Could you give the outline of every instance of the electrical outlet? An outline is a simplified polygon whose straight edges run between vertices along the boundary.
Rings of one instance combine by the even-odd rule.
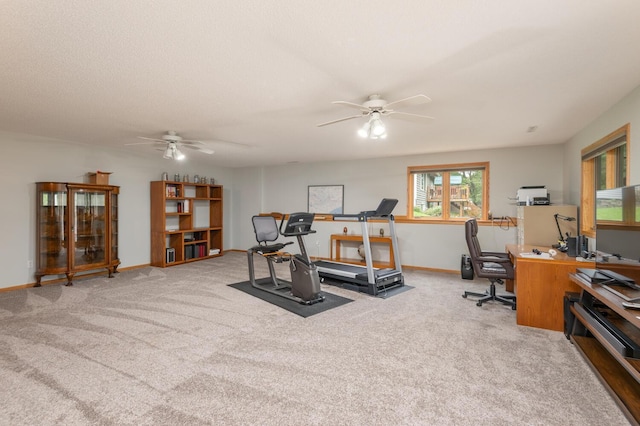
[[[29,269],[33,268],[33,260],[28,260],[27,263],[27,268]]]

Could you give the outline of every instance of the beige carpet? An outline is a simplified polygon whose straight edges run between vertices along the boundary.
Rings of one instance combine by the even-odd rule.
[[[490,303],[480,308],[460,295],[464,289],[485,289],[487,280],[465,281],[454,275],[405,271],[406,282],[416,288],[385,300],[328,286],[322,288],[355,301],[305,319],[226,285],[247,279],[246,255],[230,252],[223,257],[165,269],[149,267],[120,273],[110,280],[107,276],[76,281],[74,287],[51,285],[0,294],[0,425],[201,425],[516,425],[625,425],[629,423],[563,333],[516,326],[512,309]],[[258,264],[259,277],[267,268]]]

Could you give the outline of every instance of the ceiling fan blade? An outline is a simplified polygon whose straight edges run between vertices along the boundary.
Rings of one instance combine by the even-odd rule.
[[[340,122],[356,118],[360,118],[369,115],[368,113],[363,113],[363,114],[346,117],[339,119],[323,123],[317,125],[317,127],[320,127]]]
[[[387,113],[383,113],[384,116],[391,116],[394,118],[405,119],[403,120],[418,122],[424,122],[428,120],[433,120],[436,118],[429,116],[397,111],[392,111]]]
[[[418,105],[426,103],[431,102],[430,98],[423,94],[418,94],[420,95],[416,95],[389,103],[384,106],[385,109],[392,109],[400,106],[401,107]]]
[[[204,142],[196,140],[187,140],[184,139],[180,140],[180,143],[185,145],[204,145]]]
[[[162,139],[152,138],[140,136],[137,137],[137,138],[145,140],[149,140],[150,141],[166,143],[166,141]]]
[[[181,145],[185,148],[186,148],[201,152],[205,154],[213,154],[214,152],[215,151],[205,148],[204,148],[194,145],[184,144],[186,145]]]
[[[211,140],[209,141],[205,141],[204,144],[206,145],[225,144],[232,145],[245,148],[249,148],[253,146],[243,143],[224,140]]]
[[[356,104],[351,102],[343,101],[334,101],[331,103],[347,106],[349,107],[358,109],[364,112],[366,112],[370,110],[370,108],[364,105]]]
[[[206,140],[208,141],[194,140],[183,139],[179,142],[185,145],[185,146],[189,144],[192,145],[203,145],[203,146],[219,144],[225,144],[234,145],[242,147],[251,147],[250,145],[238,142],[229,141],[223,140]]]
[[[127,143],[123,145],[127,146],[144,145],[149,145],[156,144],[158,145],[166,143],[162,141],[154,141],[150,140],[150,141],[145,142]]]

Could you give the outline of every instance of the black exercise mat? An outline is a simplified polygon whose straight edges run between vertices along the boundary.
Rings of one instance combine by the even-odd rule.
[[[229,286],[256,297],[291,312],[306,318],[315,314],[326,311],[353,301],[354,300],[338,296],[330,293],[324,292],[325,300],[311,305],[305,305],[292,300],[281,297],[271,293],[254,288],[249,281],[239,282],[240,283],[229,284]],[[262,279],[258,279],[258,284],[260,285]]]

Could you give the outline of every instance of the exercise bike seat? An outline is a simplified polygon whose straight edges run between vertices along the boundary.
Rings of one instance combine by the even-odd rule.
[[[262,254],[268,254],[275,253],[280,251],[286,246],[293,243],[291,240],[290,242],[284,243],[279,243],[267,245],[259,245],[255,246],[250,249],[254,252]]]
[[[289,241],[285,243],[274,242],[279,238],[279,229],[275,217],[271,216],[254,216],[252,219],[256,240],[259,244],[251,248],[250,250],[257,253],[266,254],[276,253],[281,250],[286,246],[293,243],[293,241]]]

